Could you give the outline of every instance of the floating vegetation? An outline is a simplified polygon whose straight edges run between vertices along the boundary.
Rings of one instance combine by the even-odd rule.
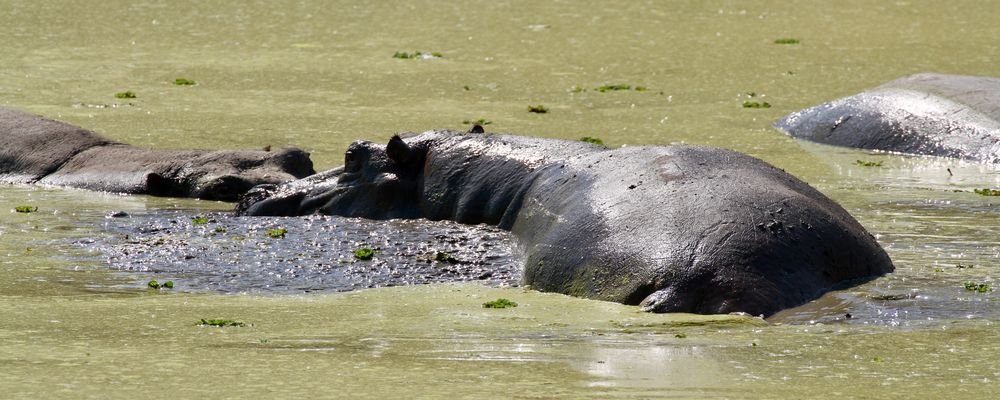
[[[774,42],[776,44],[788,45],[789,44],[798,44],[801,42],[797,39],[793,38],[778,38],[780,39],[775,39]]]
[[[176,78],[173,83],[176,85],[181,86],[189,86],[196,85],[196,82],[193,80],[182,78]]]
[[[482,304],[483,308],[511,308],[519,306],[517,303],[505,298],[498,298],[497,300],[491,301],[486,302]]]
[[[988,188],[985,188],[981,189],[974,189],[974,193],[985,196],[1000,196],[1000,190],[997,190]]]
[[[21,206],[16,206],[14,210],[18,213],[31,213],[39,211],[37,206],[29,206],[23,205]]]
[[[602,93],[610,91],[614,91],[631,90],[633,86],[626,84],[609,84],[605,85],[595,88],[594,90]]]
[[[226,227],[219,226],[220,227],[216,227],[214,230],[215,233],[225,233],[228,231]]]
[[[492,124],[492,121],[481,118],[479,119],[474,121],[470,120],[464,120],[463,119],[462,124],[467,125],[471,124],[474,125],[488,125]]]
[[[434,261],[452,264],[460,263],[460,260],[459,260],[450,254],[445,252],[436,252],[434,257]]]
[[[602,93],[612,91],[625,91],[630,90],[640,91],[645,91],[648,89],[643,86],[634,86],[627,84],[609,84],[594,88],[594,90]]]
[[[373,248],[363,247],[354,251],[353,255],[354,255],[355,259],[364,261],[371,260],[376,252]]]
[[[570,90],[570,92],[575,93],[581,93],[586,91],[586,88],[582,86],[576,85],[574,85]]]
[[[202,319],[195,323],[196,326],[203,326],[226,327],[245,327],[246,325],[244,322],[232,320],[222,319]]]
[[[197,216],[199,217],[194,217],[192,220],[192,225],[197,226],[201,225],[205,225],[209,223],[209,218],[204,216]]]
[[[769,108],[772,106],[767,102],[763,102],[751,101],[747,100],[742,103],[742,107],[745,108]]]
[[[466,85],[464,85],[463,88],[465,91],[471,91],[471,90],[470,86]]]
[[[580,141],[603,146],[604,144],[603,140],[599,139],[600,138],[585,136],[580,139]]]
[[[126,91],[124,92],[119,92],[115,94],[115,97],[121,99],[133,99],[137,97],[135,93],[131,91]]]
[[[883,163],[882,161],[877,161],[879,162],[872,161],[856,160],[856,164],[863,167],[881,167]]]
[[[288,231],[286,228],[275,228],[273,229],[268,229],[267,228],[266,233],[268,237],[277,239],[278,238],[284,238]]]
[[[529,105],[528,107],[528,111],[532,113],[544,114],[549,112],[548,108],[542,105],[539,105],[535,106]]]
[[[423,53],[425,52],[416,51],[412,53],[398,51],[394,53],[393,58],[402,59],[427,59],[444,58],[443,54],[439,52]]]
[[[175,284],[171,281],[167,281],[161,284],[156,280],[150,280],[147,284],[148,287],[152,289],[173,289],[174,285]]]
[[[991,287],[988,283],[964,282],[964,287],[966,290],[981,293],[986,293],[992,291]]]

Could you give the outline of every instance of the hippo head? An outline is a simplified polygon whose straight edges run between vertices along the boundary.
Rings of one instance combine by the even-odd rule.
[[[306,213],[316,212],[329,215],[375,219],[416,218],[420,215],[419,206],[421,177],[426,149],[408,144],[396,134],[385,146],[366,141],[358,141],[351,144],[345,153],[344,165],[335,185],[319,188],[308,193],[302,201],[301,212]]]
[[[215,151],[199,155],[180,166],[146,174],[146,186],[149,193],[153,195],[191,197],[213,200],[234,201],[255,186],[263,184],[277,184],[305,177],[315,173],[308,153],[296,148],[287,148],[276,152],[264,151]]]

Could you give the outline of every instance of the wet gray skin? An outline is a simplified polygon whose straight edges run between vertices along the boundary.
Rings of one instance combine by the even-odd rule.
[[[983,77],[923,73],[900,78],[865,92],[793,113],[776,122],[774,126],[796,138],[832,145],[922,155],[944,156],[993,163],[1000,162],[1000,79]]]
[[[236,207],[239,215],[296,215],[325,214],[379,219],[414,218],[490,224],[513,232],[525,255],[523,283],[536,289],[642,306],[645,311],[711,313],[743,312],[763,316],[810,301],[828,290],[859,283],[894,270],[891,261],[873,237],[842,208],[798,179],[755,158],[727,150],[697,146],[633,147],[611,150],[586,143],[515,136],[432,131],[404,139],[395,135],[386,146],[357,141],[347,150],[344,168],[283,185],[258,188]]]
[[[7,183],[54,185],[112,192],[234,201],[258,184],[280,183],[308,176],[314,172],[308,153],[294,148],[286,148],[276,152],[239,150],[153,150],[139,148],[109,140],[81,128],[14,110],[0,108],[0,182]]]

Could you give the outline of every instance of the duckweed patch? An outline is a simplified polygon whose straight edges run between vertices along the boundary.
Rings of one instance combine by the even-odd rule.
[[[606,85],[600,86],[594,89],[594,90],[602,93],[610,91],[618,91],[631,90],[633,86],[626,84],[610,84]]]
[[[856,160],[856,165],[864,167],[880,167],[884,164],[883,163],[882,161],[877,161],[879,162],[874,161]]]
[[[624,91],[633,90],[642,92],[647,90],[647,88],[643,86],[635,86],[628,84],[609,84],[594,88],[594,92],[595,91],[603,93],[613,91]]]
[[[358,260],[367,261],[372,259],[376,252],[376,250],[371,248],[365,247],[361,247],[363,248],[356,249],[353,253],[354,258]]]
[[[286,228],[275,228],[271,229],[266,229],[266,234],[268,237],[277,239],[280,238],[284,238],[288,231]]]
[[[248,325],[243,322],[234,320],[222,319],[202,319],[197,322],[193,325],[200,326],[227,327],[244,327]]]
[[[974,193],[985,196],[1000,196],[1000,190],[997,190],[988,188],[985,188],[981,189],[974,189]]]
[[[123,92],[119,92],[115,94],[115,97],[121,99],[133,99],[137,97],[136,93],[135,93],[131,91],[127,91]]]
[[[15,212],[20,213],[31,213],[39,211],[37,206],[31,206],[23,205],[21,206],[17,206],[14,208]]]
[[[174,85],[183,86],[189,86],[196,85],[196,81],[184,78],[176,78],[173,83]]]
[[[580,142],[581,141],[598,145],[604,145],[604,141],[599,138],[586,136],[580,139]]]
[[[788,45],[799,44],[800,40],[793,38],[780,38],[774,40],[774,44]]]
[[[991,286],[987,283],[967,282],[963,284],[966,290],[980,293],[984,293],[991,292],[992,290]]]
[[[528,107],[528,111],[532,113],[543,114],[548,113],[549,109],[543,105],[529,105]]]
[[[455,264],[461,262],[457,258],[446,252],[436,252],[434,257],[434,261],[452,264]]]
[[[747,100],[742,103],[742,107],[745,108],[759,109],[766,108],[771,108],[771,106],[768,102],[764,102],[752,101]]]
[[[161,284],[156,280],[150,280],[147,284],[147,286],[151,289],[173,289],[174,285],[173,281],[167,281]]]
[[[402,59],[427,59],[444,58],[443,54],[439,52],[435,52],[425,53],[420,51],[416,51],[411,53],[399,51],[397,51],[393,54],[393,58]]]
[[[482,304],[482,308],[495,308],[499,309],[504,308],[511,308],[519,306],[517,303],[505,298],[498,298],[497,300],[489,301]]]

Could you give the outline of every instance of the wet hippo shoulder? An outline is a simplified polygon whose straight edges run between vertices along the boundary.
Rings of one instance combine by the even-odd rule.
[[[236,207],[244,215],[288,215],[323,214],[372,218],[420,218],[491,224],[514,232],[525,254],[524,283],[536,289],[643,306],[646,311],[713,313],[744,312],[762,316],[808,302],[828,290],[855,284],[892,271],[892,262],[872,236],[840,206],[798,179],[757,159],[724,149],[693,146],[656,146],[610,149],[581,142],[503,135],[434,131],[392,139],[385,145],[357,141],[346,151],[344,167],[317,177],[261,188]]]
[[[774,126],[795,138],[831,145],[921,155],[943,156],[983,162],[1000,162],[1000,78],[922,73],[901,78],[864,92],[793,113],[775,122]]]
[[[261,184],[276,184],[308,176],[314,173],[308,153],[292,147],[276,151],[224,150],[160,150],[144,149],[106,139],[79,127],[10,109],[0,108],[0,182],[10,183],[54,185],[112,192],[198,198],[228,201],[235,201],[254,186]]]

